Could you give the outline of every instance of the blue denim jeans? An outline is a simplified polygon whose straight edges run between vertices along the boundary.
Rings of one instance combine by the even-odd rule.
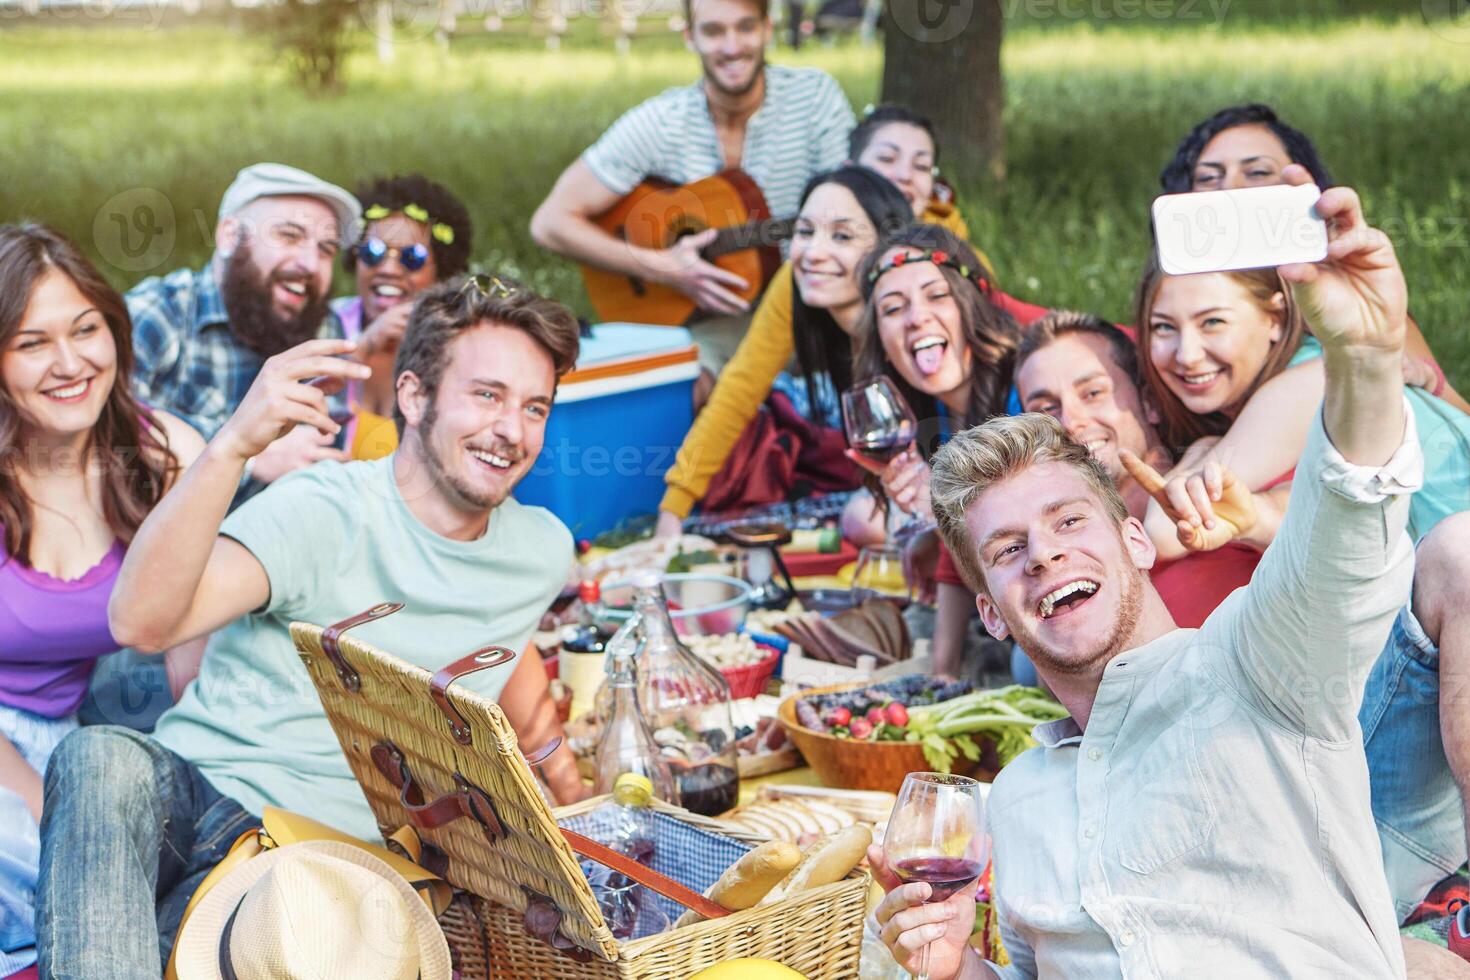
[[[1438,881],[1457,870],[1467,860],[1463,802],[1445,756],[1439,720],[1440,654],[1408,607],[1404,608],[1395,622],[1386,645],[1369,678],[1359,717],[1369,769],[1373,812],[1380,837],[1386,873],[1400,920],[1408,916]]]
[[[53,753],[46,775],[36,922],[41,977],[69,979],[154,980],[160,977],[186,904],[200,881],[227,852],[235,839],[260,821],[232,799],[222,796],[205,780],[194,765],[140,733],[114,725],[82,728],[68,736]]]
[[[0,785],[0,977],[7,977],[33,964],[36,960],[34,925],[34,902],[40,848],[37,824],[25,800],[15,792]],[[0,736],[9,741],[28,765],[38,773],[44,773],[49,758],[60,742],[78,726],[73,717],[53,718],[45,717],[8,705],[0,705]]]

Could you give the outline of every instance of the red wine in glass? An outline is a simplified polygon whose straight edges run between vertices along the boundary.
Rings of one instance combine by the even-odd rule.
[[[931,885],[931,895],[926,904],[942,902],[975,882],[983,870],[979,862],[963,858],[937,856],[900,859],[891,869],[905,883],[922,881]]]
[[[900,435],[877,434],[855,442],[850,446],[855,451],[873,460],[878,464],[885,465],[905,451],[911,441]]]
[[[953,774],[911,773],[906,776],[888,821],[883,846],[886,864],[903,882],[926,881],[932,888],[926,904],[946,900],[978,878],[989,857],[989,842],[984,830],[984,807],[982,786],[974,779]],[[931,944],[924,945],[913,958],[909,966],[921,980],[928,978]],[[952,955],[952,945],[945,950]]]

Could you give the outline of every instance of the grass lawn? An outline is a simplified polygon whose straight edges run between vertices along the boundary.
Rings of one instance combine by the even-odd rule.
[[[404,44],[392,66],[377,65],[366,36],[349,64],[345,95],[310,99],[294,89],[259,38],[215,26],[154,30],[26,26],[0,21],[0,221],[32,217],[54,223],[86,246],[120,287],[150,273],[205,260],[218,198],[238,167],[267,158],[296,164],[346,184],[387,172],[421,170],[458,191],[476,216],[476,262],[520,276],[585,311],[576,268],[535,248],[525,230],[530,215],[561,169],[625,108],[665,87],[693,79],[697,64],[670,36],[641,41],[623,58],[585,31],[556,53],[527,38],[468,37],[446,55],[429,43]],[[1099,4],[1064,0],[1063,9],[1095,11],[1082,21],[1046,12],[1063,8],[1033,4],[1040,17],[1013,20],[1006,45],[1008,180],[991,186],[951,173],[976,240],[993,258],[1003,284],[1022,297],[1127,319],[1158,170],[1187,126],[1223,104],[1267,100],[1315,138],[1336,177],[1363,190],[1373,220],[1393,232],[1410,277],[1413,310],[1461,391],[1470,388],[1470,22],[1425,21],[1418,3],[1300,2],[1286,16],[1268,13],[1266,3],[1238,0],[1213,21],[1098,18]],[[838,77],[856,108],[876,100],[881,52],[843,44],[773,52],[773,61],[820,66]]]

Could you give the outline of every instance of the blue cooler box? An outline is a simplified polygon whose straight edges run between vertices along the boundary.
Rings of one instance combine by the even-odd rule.
[[[546,507],[558,516],[578,539],[591,538],[630,516],[655,512],[664,492],[664,479],[692,422],[692,386],[699,373],[697,350],[686,328],[609,322],[592,327],[593,337],[583,339],[577,366],[562,379],[548,423],[543,449],[528,475],[518,485],[513,495],[522,503]]]

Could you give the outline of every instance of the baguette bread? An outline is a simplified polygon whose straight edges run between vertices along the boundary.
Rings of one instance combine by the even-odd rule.
[[[786,841],[775,840],[763,843],[745,854],[725,871],[704,896],[733,912],[753,907],[775,886],[783,880],[802,860],[802,852],[796,845]],[[703,917],[692,910],[687,910],[674,924],[678,927],[702,921]]]
[[[872,840],[872,832],[866,825],[858,824],[821,838],[806,849],[799,864],[774,888],[761,899],[759,905],[773,902],[807,889],[819,887],[842,879],[861,863]]]

